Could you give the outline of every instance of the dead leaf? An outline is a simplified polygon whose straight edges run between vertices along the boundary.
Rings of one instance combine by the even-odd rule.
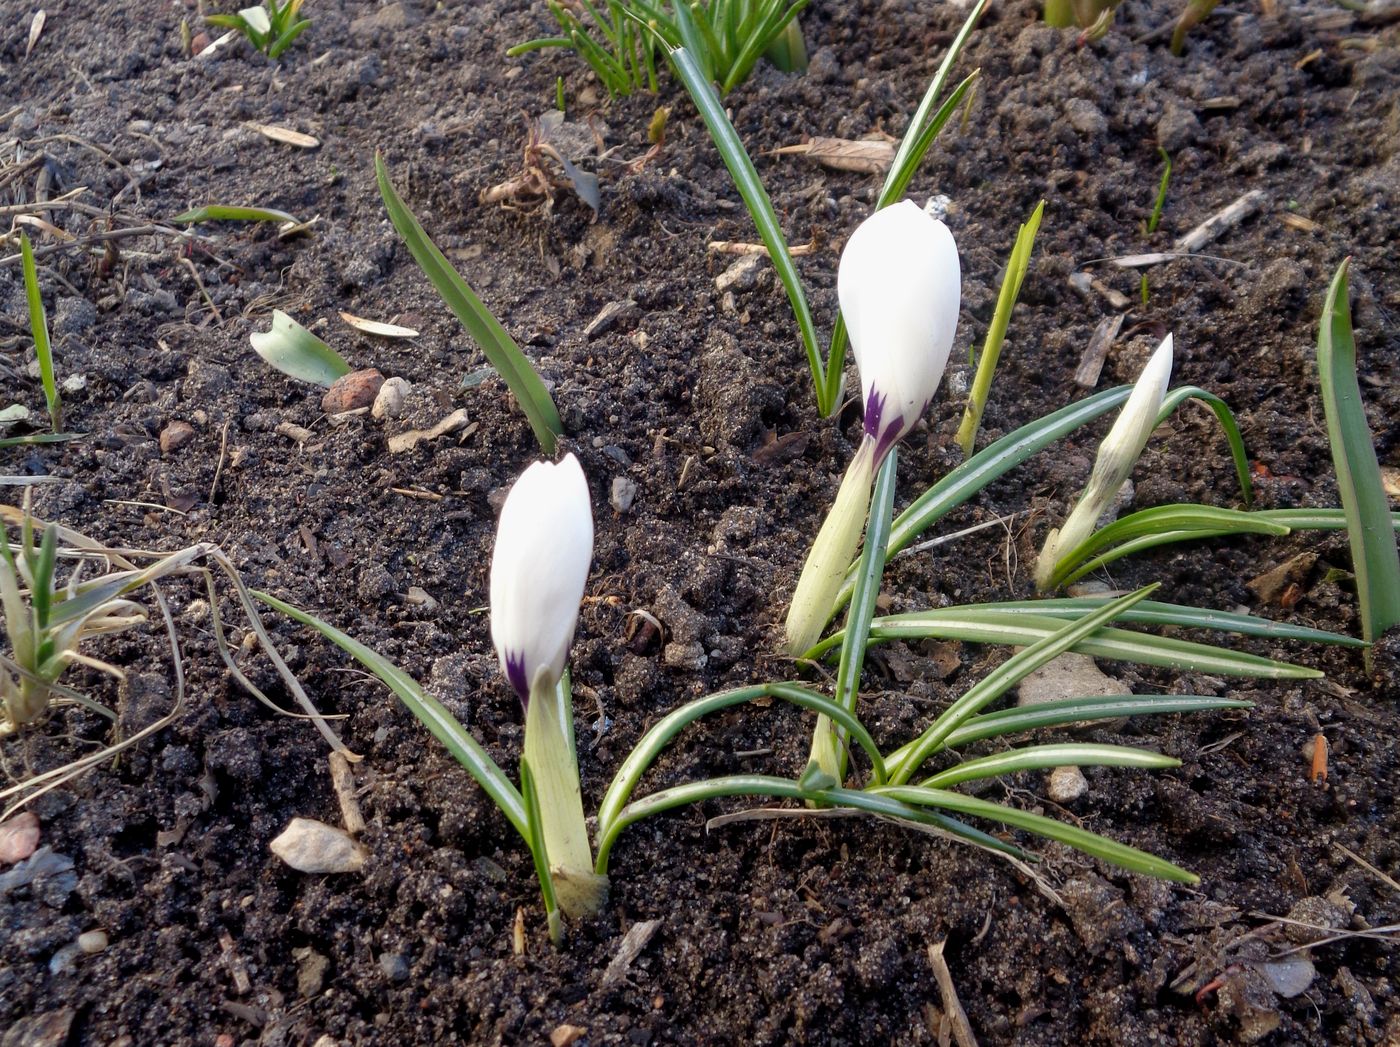
[[[356,330],[369,335],[388,338],[412,338],[420,335],[417,330],[388,323],[366,319],[342,310],[339,314],[343,321]]]
[[[30,55],[42,34],[46,21],[46,10],[40,9],[34,13],[29,30],[25,55],[26,60]]]
[[[291,129],[275,125],[268,125],[255,122],[248,122],[246,126],[272,140],[299,148],[312,149],[318,148],[321,144],[318,138]]]
[[[782,147],[773,151],[776,155],[800,155],[816,161],[829,168],[869,174],[882,174],[889,170],[895,156],[896,144],[894,139],[882,136],[853,140],[816,136],[803,143]]]

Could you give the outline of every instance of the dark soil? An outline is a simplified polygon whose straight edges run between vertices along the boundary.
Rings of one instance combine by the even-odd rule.
[[[64,402],[76,443],[7,453],[2,470],[63,477],[35,489],[35,511],[119,546],[169,549],[217,541],[248,579],[348,629],[426,683],[513,774],[522,734],[519,705],[498,673],[482,608],[498,498],[537,450],[500,380],[462,387],[484,362],[396,240],[373,184],[371,157],[382,150],[406,199],[550,380],[597,505],[597,555],[574,656],[584,794],[590,807],[645,726],[689,697],[794,672],[775,652],[784,601],[860,431],[854,412],[819,420],[786,300],[768,273],[726,302],[707,240],[753,240],[752,224],[679,88],[608,103],[580,64],[563,51],[505,60],[504,48],[547,28],[542,3],[308,4],[315,25],[277,65],[238,45],[207,61],[184,57],[178,28],[193,4],[54,3],[28,59],[29,4],[0,3],[0,204],[33,200],[42,152],[52,185],[138,225],[205,203],[264,204],[320,220],[308,235],[279,242],[271,226],[208,225],[193,252],[168,237],[123,238],[107,253],[61,247],[43,272],[60,374],[87,378]],[[987,797],[1053,814],[1187,865],[1203,878],[1195,890],[1154,882],[1030,840],[1050,894],[998,858],[892,826],[851,820],[704,825],[742,800],[662,816],[628,831],[616,849],[609,908],[550,948],[528,854],[484,794],[393,698],[304,628],[275,625],[291,666],[355,752],[371,858],[363,875],[305,877],[271,856],[266,845],[294,815],[339,821],[321,738],[244,695],[218,662],[195,589],[174,588],[192,700],[179,722],[133,752],[34,804],[46,844],[75,862],[75,888],[0,895],[0,1025],[9,1044],[541,1043],[563,1023],[586,1028],[586,1043],[947,1043],[927,947],[945,938],[953,980],[981,1043],[1383,1043],[1400,1036],[1393,944],[1355,937],[1314,948],[1315,977],[1293,998],[1277,997],[1252,961],[1295,944],[1277,931],[1241,945],[1244,932],[1345,899],[1347,928],[1395,924],[1398,892],[1341,848],[1395,878],[1400,867],[1396,689],[1372,684],[1354,650],[1217,639],[1324,669],[1327,679],[1276,685],[1103,666],[1140,690],[1231,694],[1257,703],[1248,714],[1151,719],[1089,737],[1155,747],[1184,761],[1166,774],[1090,771],[1088,796],[1057,811],[1039,774],[1005,779]],[[1067,282],[1083,266],[1133,301],[1100,386],[1130,380],[1162,334],[1176,333],[1176,381],[1209,387],[1235,408],[1256,466],[1261,507],[1337,504],[1312,358],[1319,307],[1330,273],[1351,254],[1363,384],[1383,463],[1398,464],[1400,114],[1397,32],[1321,2],[1223,8],[1194,33],[1183,60],[1145,36],[1174,16],[1167,4],[1130,0],[1108,38],[1088,48],[1039,24],[1032,2],[994,5],[961,65],[983,69],[975,105],[933,150],[910,195],[946,194],[965,272],[963,317],[945,392],[900,459],[900,505],[950,467],[969,344],[981,342],[1016,228],[1043,197],[1048,211],[984,427],[987,440],[1085,394],[1071,379],[1090,332],[1111,306]],[[727,100],[793,241],[821,245],[800,263],[820,323],[831,322],[839,245],[873,204],[878,179],[763,154],[808,135],[899,134],[963,15],[949,4],[815,2],[802,18],[813,62],[801,78],[763,67]],[[1357,632],[1344,537],[1314,533],[1179,546],[1114,565],[1114,586],[1163,582],[1162,597]],[[943,523],[944,532],[1028,508],[1033,514],[892,565],[885,588],[892,610],[1027,594],[1034,548],[1085,477],[1100,425],[1010,474]],[[314,327],[353,361],[414,382],[410,414],[399,422],[327,422],[318,391],[265,368],[247,342],[276,306]],[[549,206],[480,204],[479,193],[519,173],[528,115],[552,106],[556,79],[605,144],[600,217],[563,188]],[[882,743],[898,744],[1006,654],[981,647],[893,646],[870,658],[863,709]],[[708,720],[673,745],[643,788],[741,771],[793,774],[803,762],[811,723],[787,708],[745,708]],[[1222,437],[1206,410],[1179,412],[1138,467],[1135,503],[1239,503]],[[71,674],[139,728],[169,700],[170,660],[155,626],[97,648],[129,673],[121,695],[100,676]],[[1157,250],[1251,188],[1266,192],[1263,209],[1196,257],[1151,268],[1146,308],[1135,275],[1092,259]],[[0,267],[0,405],[19,399],[42,417],[18,265]],[[102,738],[102,720],[68,712],[23,744],[42,768]],[[1320,557],[1283,606],[1263,605],[1245,583],[1306,549]],[[391,455],[387,436],[467,409],[470,429]],[[621,980],[603,980],[625,929],[646,918],[662,924]],[[415,342],[372,341],[341,325],[338,310],[419,328]],[[1160,230],[1144,235],[1160,172],[1159,141],[1175,165]],[[292,149],[246,129],[249,120],[314,134],[319,149]],[[646,127],[657,104],[674,107],[664,148],[645,164]],[[1320,731],[1331,744],[1329,779],[1313,784],[1303,747]],[[94,927],[110,937],[104,952],[74,958],[65,947]],[[194,427],[192,442],[163,455],[158,434],[177,419]],[[54,223],[81,237],[108,220],[53,210]],[[607,507],[615,477],[637,485],[627,513]],[[253,677],[290,705],[265,661],[247,656]],[[635,303],[590,337],[584,328],[606,305]],[[636,608],[662,621],[667,635],[637,629]],[[521,912],[529,951],[511,948]]]

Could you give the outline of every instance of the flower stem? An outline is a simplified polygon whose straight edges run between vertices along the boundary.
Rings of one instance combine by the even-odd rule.
[[[561,911],[569,918],[596,912],[606,897],[607,879],[594,874],[586,823],[584,817],[573,734],[571,697],[564,686],[549,682],[546,674],[541,674],[532,685],[526,716],[524,755],[533,775],[538,796],[543,840]]]
[[[873,441],[867,437],[862,442],[844,476],[835,501],[812,546],[792,599],[785,625],[788,655],[795,657],[801,656],[815,644],[832,613],[845,573],[855,554],[866,517],[875,470]]]

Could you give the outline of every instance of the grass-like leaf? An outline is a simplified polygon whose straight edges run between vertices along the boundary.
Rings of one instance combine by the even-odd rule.
[[[1219,397],[1204,389],[1193,386],[1182,386],[1169,391],[1163,401],[1163,405],[1158,417],[1158,425],[1167,420],[1187,399],[1197,400],[1209,408],[1215,415],[1226,437],[1246,508],[1253,504],[1253,494],[1248,457],[1237,422],[1227,404]]]
[[[523,755],[520,760],[521,793],[528,830],[527,841],[529,845],[546,912],[548,930],[552,942],[557,945],[562,941],[563,933],[559,904],[549,860],[537,788],[527,760]]]
[[[0,449],[18,446],[52,444],[66,442],[80,438],[81,434],[73,433],[36,433],[22,436],[0,438]]]
[[[1312,679],[1324,675],[1316,670],[1211,645],[1115,628],[1105,628],[1077,642],[1071,650],[1093,656],[1185,671],[1271,679]],[[901,639],[933,639],[1025,646],[1053,633],[1063,625],[1065,619],[1014,611],[987,609],[975,606],[942,608],[876,618],[871,624],[870,643]],[[806,655],[810,658],[821,657],[843,639],[839,632],[823,640]]]
[[[557,437],[563,433],[562,422],[548,390],[526,355],[429,238],[422,226],[396,192],[382,158],[376,153],[375,166],[378,185],[391,220],[412,255],[443,299],[479,346],[515,396],[545,454],[553,454]]]
[[[1244,534],[1287,535],[1288,528],[1250,512],[1193,504],[1174,504],[1145,509],[1121,518],[1095,532],[1077,547],[1068,551],[1058,563],[1047,588],[1057,588],[1133,552],[1194,537],[1216,537]]]
[[[281,310],[274,310],[271,329],[267,332],[255,332],[250,335],[250,341],[257,354],[269,365],[293,378],[326,387],[353,369],[333,348]]]
[[[1077,645],[1119,614],[1145,599],[1157,586],[1153,585],[1116,599],[1078,620],[1062,623],[1024,648],[976,682],[947,708],[920,736],[886,758],[886,769],[892,785],[906,784],[927,758],[944,746],[950,733],[1016,685],[1029,674]]]
[[[56,382],[46,314],[39,286],[35,260],[30,242],[26,234],[21,232],[20,236],[23,276],[26,289],[29,316],[34,346],[40,369],[41,380],[53,433],[60,433],[62,429],[62,403]]]
[[[876,792],[841,788],[807,789],[797,781],[764,775],[737,775],[704,780],[658,791],[626,805],[605,824],[600,821],[598,854],[594,870],[601,875],[606,874],[611,851],[617,839],[626,828],[644,818],[683,806],[727,796],[764,796],[797,800],[821,807],[844,807],[879,816],[935,828],[984,848],[1022,858],[1027,858],[1020,849],[948,816]]]
[[[919,783],[926,788],[950,788],[959,784],[1027,771],[1046,770],[1062,766],[1099,766],[1162,769],[1180,766],[1180,760],[1149,750],[1133,747],[1084,743],[1059,743],[1024,747],[961,761]]]
[[[719,152],[754,222],[760,238],[767,248],[776,273],[785,290],[795,318],[817,392],[819,413],[829,416],[836,406],[826,387],[826,376],[814,322],[801,280],[770,199],[751,161],[712,87],[709,78],[697,63],[689,48],[681,47],[668,52],[672,65],[689,93]]]
[[[271,208],[212,204],[187,211],[170,219],[171,223],[193,224],[211,221],[229,221],[291,223],[297,223],[298,219],[287,212]]]
[[[987,333],[957,438],[965,456],[971,456],[1003,344],[1029,263],[1045,204],[1042,199],[1029,220],[1020,226],[1003,278],[995,311]]]
[[[312,628],[350,655],[385,684],[434,737],[438,739],[482,787],[528,844],[532,845],[532,832],[522,795],[480,744],[440,702],[427,692],[410,676],[388,659],[321,619],[262,591],[253,590],[252,594],[259,600],[299,622]]]
[[[897,448],[891,448],[876,476],[853,598],[848,609],[846,627],[839,660],[834,694],[837,704],[855,714],[859,685],[868,638],[883,575],[897,473]],[[821,766],[832,772],[837,784],[844,780],[847,754],[841,746],[842,736],[828,719],[819,716],[813,738],[812,757]]]
[[[1347,635],[1267,619],[1248,614],[1151,601],[1145,601],[1119,616],[1118,621],[1125,624],[1141,624],[1185,628],[1208,629],[1276,640],[1291,640],[1347,646],[1364,646],[1364,641]],[[977,609],[1040,616],[1077,618],[1102,606],[1112,598],[1104,596],[1075,597],[973,604]]]
[[[1349,259],[1344,261],[1336,272],[1327,292],[1320,324],[1317,354],[1320,384],[1329,440],[1352,553],[1363,637],[1370,642],[1400,622],[1400,560],[1378,462],[1357,379],[1357,360],[1350,313],[1348,282]]]
[[[786,683],[769,683],[713,694],[690,702],[667,715],[650,729],[623,761],[604,795],[598,811],[599,840],[605,839],[626,805],[642,776],[669,742],[688,725],[703,717],[732,706],[766,698],[777,698],[827,717],[839,725],[863,750],[872,762],[872,780],[883,783],[886,776],[883,760],[877,746],[867,730],[853,714],[824,696],[796,684]],[[605,871],[605,863],[598,871]]]
[[[956,749],[978,741],[1059,726],[1142,715],[1154,715],[1252,708],[1251,702],[1205,696],[1156,695],[1125,695],[1069,698],[988,712],[970,718],[948,735],[941,748]]]
[[[1186,884],[1200,882],[1197,876],[1163,859],[1088,831],[1039,815],[946,790],[901,786],[878,789],[880,794],[913,805],[925,806],[1000,822],[1070,846],[1082,852],[1127,870]]]

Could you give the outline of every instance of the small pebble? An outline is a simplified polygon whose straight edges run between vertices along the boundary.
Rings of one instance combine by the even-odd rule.
[[[321,408],[324,413],[332,415],[369,407],[373,404],[385,380],[377,368],[367,368],[344,375],[332,384],[322,398]]]
[[[371,410],[372,417],[377,420],[396,419],[402,416],[407,400],[412,388],[411,383],[400,377],[386,379],[375,397]]]
[[[110,942],[106,931],[96,929],[81,934],[77,940],[78,948],[84,953],[90,955],[99,953],[105,950]]]
[[[170,422],[161,432],[159,439],[161,452],[166,455],[185,447],[194,439],[195,430],[189,423],[179,420]]]
[[[40,837],[40,827],[38,817],[31,811],[24,811],[0,825],[0,864],[11,864],[29,858],[37,848]]]
[[[1088,792],[1088,783],[1080,768],[1073,766],[1054,768],[1048,777],[1047,794],[1050,800],[1059,804],[1067,804],[1079,799]]]
[[[410,975],[410,968],[404,957],[396,953],[382,953],[378,961],[382,971],[391,981],[398,983],[406,981]]]
[[[287,864],[300,872],[317,874],[355,872],[362,868],[367,856],[367,850],[341,829],[311,819],[293,818],[286,830],[269,844],[270,850]]]
[[[614,510],[620,514],[624,514],[629,511],[635,499],[637,492],[637,484],[624,476],[613,477],[610,494],[610,503]]]

